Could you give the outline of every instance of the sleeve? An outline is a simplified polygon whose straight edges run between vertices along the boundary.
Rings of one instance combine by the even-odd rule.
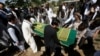
[[[90,12],[86,7],[84,14],[84,15],[88,15]]]
[[[97,14],[97,11],[96,11],[93,16],[92,19],[93,20],[94,20]]]
[[[71,21],[71,18],[70,18],[66,20],[65,23],[67,23]]]
[[[15,30],[13,28],[9,28],[8,31],[9,34],[14,42],[18,43],[19,42],[16,35],[15,34]]]
[[[99,11],[100,7],[98,5],[95,10],[95,12],[92,18],[92,20],[94,20],[96,16],[98,11]]]
[[[95,31],[100,30],[100,26],[98,27],[96,27]]]
[[[54,37],[55,43],[60,44],[58,39],[57,36],[57,32],[55,31],[54,33]]]

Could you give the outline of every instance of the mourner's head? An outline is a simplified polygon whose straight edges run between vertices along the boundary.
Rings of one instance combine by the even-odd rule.
[[[58,19],[57,18],[53,18],[53,20],[51,24],[54,28],[58,27],[59,23],[60,23]]]
[[[17,21],[14,15],[8,15],[8,22],[10,22],[15,24]]]
[[[3,9],[5,5],[3,4],[5,3],[0,2],[0,9]]]
[[[30,21],[31,16],[29,15],[27,15],[23,18],[26,20]]]

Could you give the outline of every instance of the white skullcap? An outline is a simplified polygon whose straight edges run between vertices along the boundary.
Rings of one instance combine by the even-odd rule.
[[[95,4],[97,1],[98,0],[93,0],[91,1]]]

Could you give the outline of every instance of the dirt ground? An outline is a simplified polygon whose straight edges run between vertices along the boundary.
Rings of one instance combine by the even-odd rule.
[[[71,55],[72,53],[73,55],[71,56],[93,56],[96,51],[100,51],[100,36],[96,38],[94,38],[93,42],[94,40],[94,46],[93,47],[89,47],[89,48],[85,46],[84,47],[83,49],[76,49],[73,51],[71,51]],[[43,46],[41,46],[40,49],[41,50],[34,54],[34,52],[33,54],[31,48],[29,48],[25,51],[24,52],[20,52],[14,55],[15,56],[40,56],[44,53],[42,52],[45,51],[45,47]],[[70,54],[70,52],[67,52],[67,54],[63,48],[62,47],[62,51],[61,51],[64,56],[68,56]],[[53,56],[54,52],[52,55]],[[39,45],[40,45],[40,44],[39,43]]]
[[[67,55],[74,56],[93,56],[96,51],[100,51],[100,36],[96,38],[94,38],[94,46],[92,47],[87,47],[86,45],[82,46],[85,47],[81,49],[77,49],[70,51],[70,49],[64,50],[66,49],[62,48],[62,51],[61,51],[64,56],[69,56]],[[36,40],[39,51],[37,53],[33,53],[31,49],[31,48],[28,47],[25,51],[21,52],[16,52],[12,49],[13,50],[10,49],[9,51],[5,52],[1,55],[0,56],[41,56],[45,50],[45,48],[43,44],[43,43],[40,42],[38,38],[37,37],[38,41],[37,42]],[[52,56],[55,54],[53,53],[52,53]],[[13,48],[12,46],[11,48]],[[67,52],[66,53],[66,51],[67,51]]]

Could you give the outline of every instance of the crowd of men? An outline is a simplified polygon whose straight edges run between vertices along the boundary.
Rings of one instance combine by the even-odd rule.
[[[61,53],[61,46],[58,39],[57,38],[57,31],[58,31],[57,27],[63,27],[73,29],[77,31],[76,42],[75,42],[76,44],[74,48],[74,49],[81,48],[86,39],[88,43],[88,47],[92,47],[93,45],[93,38],[98,36],[99,33],[100,35],[100,5],[98,4],[99,0],[95,0],[97,1],[95,2],[91,0],[85,0],[80,2],[81,3],[79,7],[80,8],[76,8],[74,3],[71,4],[65,3],[60,4],[57,10],[57,14],[53,12],[53,8],[50,7],[49,3],[44,4],[39,6],[40,7],[33,7],[29,8],[25,7],[21,8],[18,8],[12,5],[11,5],[8,7],[6,7],[6,5],[0,2],[0,50],[7,48],[9,48],[11,46],[15,46],[21,51],[25,51],[25,43],[27,43],[31,49],[32,49],[33,53],[37,53],[38,51],[37,45],[34,38],[37,34],[33,31],[34,29],[32,27],[36,21],[37,22],[47,24],[49,24],[45,27],[44,32],[44,42],[46,50],[43,55],[45,55],[50,56],[52,52],[55,52],[55,56],[62,56]]]

